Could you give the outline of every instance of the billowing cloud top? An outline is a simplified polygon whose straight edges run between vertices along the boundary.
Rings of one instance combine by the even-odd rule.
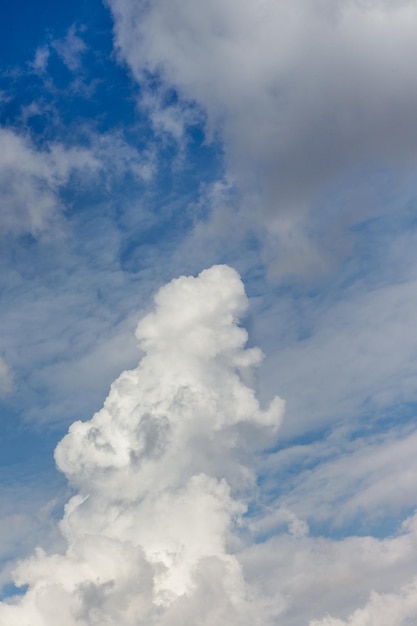
[[[249,453],[261,441],[256,432],[272,437],[279,424],[284,404],[277,397],[266,412],[261,410],[252,389],[244,381],[246,372],[260,361],[261,353],[256,349],[244,349],[248,334],[236,323],[246,307],[245,293],[238,274],[228,266],[216,266],[195,277],[181,277],[161,289],[155,298],[156,309],[140,322],[136,333],[145,355],[136,369],[122,373],[112,386],[102,409],[89,422],[75,422],[56,450],[56,463],[79,492],[67,503],[60,527],[68,545],[65,553],[48,555],[40,551],[32,558],[21,563],[16,573],[17,585],[30,585],[27,592],[19,601],[0,604],[0,623],[10,626],[102,625],[135,626],[142,624],[252,624],[260,609],[250,599],[238,561],[232,550],[233,535],[254,482]]]

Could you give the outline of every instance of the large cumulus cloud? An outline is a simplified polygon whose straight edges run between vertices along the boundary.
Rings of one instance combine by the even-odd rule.
[[[60,526],[63,542],[49,552],[39,548],[33,556],[21,561],[14,573],[14,583],[27,591],[0,603],[1,626],[142,626],[254,626],[310,624],[314,626],[376,625],[404,626],[416,617],[416,594],[417,516],[408,517],[398,532],[389,537],[349,536],[338,539],[311,535],[307,521],[315,522],[310,510],[321,507],[317,492],[332,485],[324,469],[303,472],[303,490],[297,496],[306,506],[282,497],[267,505],[265,494],[272,489],[257,453],[275,442],[284,404],[278,397],[263,411],[250,384],[252,370],[262,358],[257,348],[246,348],[247,332],[237,323],[248,305],[242,283],[236,271],[226,266],[215,266],[196,277],[180,277],[162,288],[155,297],[155,309],[141,320],[136,332],[143,355],[137,368],[123,372],[113,384],[102,408],[87,422],[76,421],[56,448],[56,463],[74,488],[74,496],[67,502]],[[351,457],[363,481],[363,464],[359,453]],[[257,489],[257,469],[262,468],[263,494]],[[383,451],[378,448],[377,468]],[[272,477],[276,482],[283,479],[283,474]]]
[[[115,624],[127,626],[142,624],[253,624],[260,610],[251,599],[234,549],[238,543],[235,533],[255,483],[250,457],[274,436],[280,421],[283,404],[277,397],[266,412],[261,410],[252,389],[244,382],[246,373],[259,362],[261,355],[257,349],[244,349],[248,334],[236,323],[246,307],[246,297],[238,274],[227,266],[217,266],[202,272],[198,278],[181,277],[160,290],[156,297],[156,310],[141,321],[136,334],[145,353],[137,369],[124,372],[113,384],[102,409],[88,422],[75,422],[56,450],[56,461],[77,492],[67,504],[60,528],[68,546],[64,553],[48,554],[39,549],[33,557],[21,563],[15,574],[16,585],[29,585],[24,597],[0,604],[0,623],[12,626],[28,622],[35,626]]]

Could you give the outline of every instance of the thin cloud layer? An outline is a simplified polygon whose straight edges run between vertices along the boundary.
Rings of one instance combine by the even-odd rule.
[[[130,626],[141,624],[254,624],[261,608],[251,598],[233,547],[238,539],[234,536],[255,481],[250,457],[272,440],[280,421],[284,404],[276,397],[267,411],[261,411],[252,389],[245,384],[246,373],[259,363],[262,354],[256,349],[244,349],[248,334],[236,324],[247,306],[243,286],[236,272],[227,266],[216,266],[195,277],[181,277],[161,289],[156,296],[156,310],[141,321],[136,333],[145,355],[136,369],[124,372],[114,383],[102,409],[88,422],[75,422],[56,450],[56,462],[78,492],[67,504],[60,528],[69,546],[64,554],[47,554],[39,549],[34,557],[22,562],[15,573],[16,584],[30,586],[24,597],[0,605],[0,623],[15,626],[29,621],[34,626],[116,624]]]
[[[0,359],[0,396],[5,395],[13,390],[13,377],[9,367],[5,361],[1,356]]]
[[[59,142],[52,142],[40,148],[33,143],[29,136],[11,129],[0,127],[0,189],[1,195],[0,236],[9,235],[17,237],[27,234],[37,237],[56,235],[62,228],[62,220],[67,207],[60,193],[71,181],[71,177],[86,181],[92,185],[99,183],[99,175],[105,173],[107,187],[118,177],[122,178],[128,174],[140,180],[150,181],[154,171],[153,155],[150,150],[142,154],[124,141],[123,137],[117,132],[98,135],[90,132],[87,147]]]
[[[407,250],[403,242],[404,260],[409,256],[414,271],[408,276],[397,271],[396,281],[390,284],[383,275],[378,277],[380,283],[371,288],[358,282],[336,299],[325,303],[306,300],[302,304],[308,309],[303,320],[297,320],[297,310],[302,308],[298,302],[290,302],[296,331],[289,332],[285,313],[281,313],[285,302],[284,297],[277,301],[269,323],[265,322],[260,330],[265,336],[255,339],[261,346],[270,344],[279,332],[288,334],[281,343],[281,350],[268,354],[262,374],[262,386],[272,391],[279,390],[288,402],[288,418],[284,424],[286,433],[299,435],[326,427],[337,421],[361,419],[362,411],[375,411],[375,415],[382,417],[391,411],[396,412],[396,403],[415,402],[417,377],[417,337],[413,330],[417,304],[414,253]],[[390,269],[395,265],[389,249],[385,248],[384,266]],[[303,332],[303,322],[308,330],[299,338],[293,335]]]
[[[403,626],[414,623],[416,595],[416,516],[405,522],[397,535],[382,539],[355,536],[337,540],[323,537],[289,534],[277,534],[272,538],[248,547],[239,557],[247,581],[256,597],[262,597],[265,604],[269,606],[269,616],[273,616],[271,623],[286,626],[297,626],[304,624],[311,626],[379,626]]]
[[[27,137],[18,134],[10,129],[0,127],[0,186],[2,197],[1,203],[0,234],[17,236],[28,234],[37,237],[48,231],[55,231],[59,228],[62,206],[59,196],[59,190],[68,180],[71,174],[76,170],[89,169],[96,170],[100,164],[88,151],[81,148],[67,149],[59,144],[51,145],[47,150],[38,150]]]
[[[311,622],[311,626],[361,626],[365,624],[371,626],[406,626],[417,619],[417,580],[402,589],[398,594],[381,594],[373,593],[368,604],[363,609],[359,609],[350,616],[347,621],[332,618],[328,617],[323,620]]]

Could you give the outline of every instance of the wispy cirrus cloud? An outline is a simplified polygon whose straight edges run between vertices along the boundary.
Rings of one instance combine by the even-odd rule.
[[[2,197],[2,208],[0,226],[3,235],[20,235],[26,233],[37,236],[49,231],[58,231],[62,206],[59,196],[59,190],[69,179],[73,172],[84,170],[96,170],[99,162],[87,150],[80,148],[68,149],[58,144],[52,145],[45,149],[38,150],[29,139],[7,128],[1,128],[0,133],[1,156],[0,161],[0,186]]]
[[[154,158],[149,150],[141,155],[139,151],[125,141],[119,133],[98,135],[90,132],[87,145],[52,142],[39,147],[35,145],[29,136],[8,128],[0,128],[1,155],[0,160],[0,190],[2,194],[2,210],[0,220],[0,230],[3,235],[18,236],[26,233],[36,237],[50,233],[58,234],[66,208],[61,192],[69,184],[76,184],[77,178],[100,186],[100,175],[104,175],[108,185],[118,177],[130,174],[136,178],[150,180],[154,171]]]
[[[81,68],[82,64],[82,56],[87,50],[87,46],[80,34],[80,30],[73,24],[69,29],[65,37],[61,39],[57,39],[52,42],[52,46],[56,52],[70,71],[75,72]]]

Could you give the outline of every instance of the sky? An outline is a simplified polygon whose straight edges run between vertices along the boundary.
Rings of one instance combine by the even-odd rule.
[[[75,0],[71,3],[4,1],[0,28],[0,626],[409,626],[417,621],[417,91],[417,0]]]

